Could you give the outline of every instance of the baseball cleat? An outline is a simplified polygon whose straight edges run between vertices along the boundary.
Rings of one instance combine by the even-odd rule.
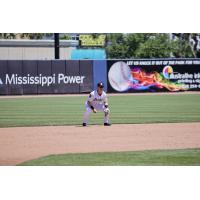
[[[87,124],[85,123],[83,123],[82,126],[87,126]]]
[[[104,123],[104,126],[110,126],[112,125],[108,123]]]

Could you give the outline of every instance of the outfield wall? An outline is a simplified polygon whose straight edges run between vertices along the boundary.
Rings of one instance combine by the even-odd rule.
[[[0,60],[0,95],[15,95],[38,94],[71,94],[88,93],[96,88],[97,83],[101,81],[105,84],[105,91],[112,93],[141,92],[188,91],[186,90],[200,91],[200,59],[136,59],[132,60]]]

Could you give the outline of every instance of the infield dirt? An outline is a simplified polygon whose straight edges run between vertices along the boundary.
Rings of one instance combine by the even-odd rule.
[[[200,148],[200,123],[165,123],[161,124],[140,124],[118,125],[112,125],[111,127],[97,126],[96,125],[87,127],[75,126],[52,126],[28,127],[0,128],[0,165],[15,165],[25,161],[53,154],[75,153],[98,152],[106,152],[129,151],[145,150],[164,149],[175,149],[196,148]]]

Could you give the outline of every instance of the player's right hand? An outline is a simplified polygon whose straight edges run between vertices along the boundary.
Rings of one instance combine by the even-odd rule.
[[[97,110],[95,109],[93,109],[93,113],[97,113]]]

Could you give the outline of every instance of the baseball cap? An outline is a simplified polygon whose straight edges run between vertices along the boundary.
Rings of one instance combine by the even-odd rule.
[[[101,82],[100,81],[97,85],[97,87],[104,88],[104,84]]]

